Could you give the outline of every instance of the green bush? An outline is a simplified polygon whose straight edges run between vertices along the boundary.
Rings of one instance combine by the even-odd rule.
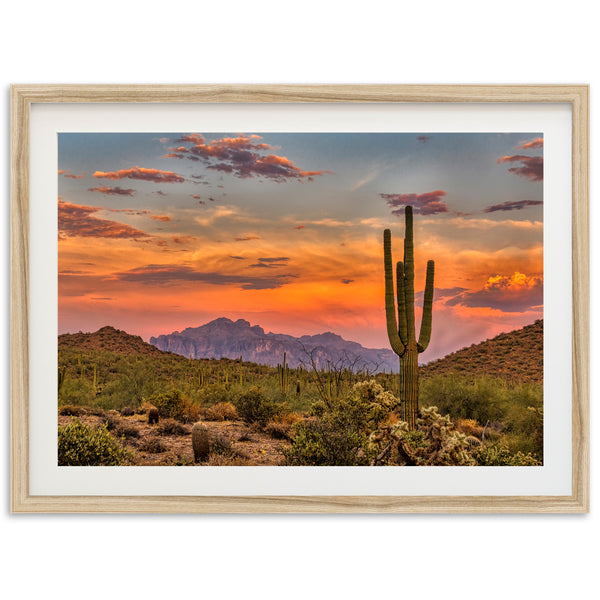
[[[58,428],[58,466],[118,466],[128,463],[129,455],[119,444],[117,440],[108,432],[105,425],[95,429],[75,418],[68,424]]]
[[[59,405],[89,406],[93,403],[96,396],[92,385],[87,380],[83,379],[65,378],[59,395]]]
[[[157,394],[147,399],[148,402],[155,406],[158,410],[161,418],[170,418],[178,420],[184,423],[192,422],[197,420],[199,416],[199,408],[185,398],[180,390],[174,389],[169,392]]]
[[[278,405],[269,398],[265,397],[259,388],[254,387],[239,396],[234,402],[240,417],[245,421],[249,423],[256,423],[263,427],[271,419],[280,412],[280,406]]]
[[[501,420],[505,412],[507,401],[506,388],[504,382],[487,377],[478,378],[474,380],[461,376],[445,376],[441,375],[421,380],[419,398],[421,406],[436,406],[441,414],[447,414],[454,418],[463,418],[474,419],[481,423]]]
[[[422,406],[437,406],[441,414],[447,414],[454,419],[474,419],[482,426],[491,423],[501,424],[501,430],[504,435],[510,452],[532,453],[539,461],[543,456],[543,387],[537,383],[511,384],[499,379],[487,376],[477,377],[440,375],[423,379],[420,386],[420,402]]]
[[[311,411],[313,417],[296,425],[291,448],[284,452],[289,465],[327,465],[334,466],[370,464],[373,452],[369,450],[369,437],[390,414],[391,410],[398,404],[398,400],[375,381],[371,380],[354,385],[349,395],[325,401],[319,401],[314,404]]]
[[[229,402],[231,398],[230,391],[226,389],[223,385],[217,384],[209,384],[202,388],[200,395],[201,401],[205,404],[210,405]]]

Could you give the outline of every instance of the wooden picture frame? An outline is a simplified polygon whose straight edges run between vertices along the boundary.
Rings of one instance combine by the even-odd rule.
[[[527,512],[550,513],[580,513],[589,511],[589,205],[589,91],[586,85],[204,85],[19,85],[12,86],[11,93],[11,442],[12,511],[16,513],[63,512],[279,513],[465,513],[512,513]],[[162,104],[205,103],[356,103],[376,105],[386,103],[496,104],[506,106],[516,103],[570,105],[572,121],[571,145],[572,191],[571,255],[572,271],[572,414],[571,493],[559,496],[547,495],[514,496],[510,495],[418,495],[396,496],[374,495],[334,495],[180,496],[156,495],[128,496],[100,495],[80,496],[34,495],[30,493],[30,377],[30,316],[29,309],[31,273],[29,263],[30,226],[35,216],[30,213],[30,147],[34,142],[30,136],[30,117],[32,104],[118,103]]]

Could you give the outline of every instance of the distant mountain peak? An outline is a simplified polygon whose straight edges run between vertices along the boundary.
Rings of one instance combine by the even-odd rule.
[[[150,338],[150,343],[160,349],[195,358],[238,358],[242,356],[243,360],[273,366],[281,364],[285,352],[287,364],[292,368],[310,363],[310,352],[317,366],[321,367],[346,361],[350,364],[373,371],[389,370],[397,367],[397,357],[391,350],[365,348],[356,342],[344,340],[341,336],[330,331],[313,335],[305,335],[298,338],[287,334],[267,332],[259,325],[253,325],[245,319],[232,320],[224,317],[220,317],[200,326],[187,328],[181,333],[177,332]]]

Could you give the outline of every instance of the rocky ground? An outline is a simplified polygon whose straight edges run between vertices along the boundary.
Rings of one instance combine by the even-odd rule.
[[[138,466],[180,466],[195,465],[191,438],[191,425],[185,425],[170,419],[161,420],[158,424],[149,425],[147,414],[138,414],[123,416],[116,411],[100,411],[92,409],[81,408],[71,411],[78,414],[59,414],[58,421],[59,427],[68,424],[72,419],[77,418],[93,427],[106,423],[109,430],[131,454],[131,464]],[[284,463],[283,450],[290,445],[286,439],[277,439],[255,427],[239,421],[202,421],[208,430],[211,444],[210,459],[202,464],[207,466],[264,465],[276,466]]]

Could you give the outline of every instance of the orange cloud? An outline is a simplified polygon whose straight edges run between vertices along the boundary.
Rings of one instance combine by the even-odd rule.
[[[249,236],[245,236],[235,237],[234,240],[237,241],[245,241],[256,240],[261,239],[260,236],[252,235],[247,235]]]
[[[184,177],[174,172],[140,167],[136,167],[110,172],[95,171],[93,177],[113,180],[126,179],[132,179],[148,181],[159,183],[185,182]]]
[[[165,215],[151,215],[150,218],[157,221],[166,222],[171,222],[172,220],[171,216]]]
[[[73,236],[88,237],[121,238],[147,238],[150,234],[125,224],[110,220],[98,218],[93,214],[102,211],[102,207],[78,205],[59,200],[58,207],[58,229],[60,238]]]
[[[63,177],[74,179],[80,179],[85,178],[86,174],[86,172],[85,171],[80,174],[81,175],[76,175],[71,173],[70,170],[58,170],[58,174],[63,175]]]
[[[409,194],[387,194],[381,193],[380,197],[386,200],[387,204],[396,210],[392,210],[392,214],[399,216],[404,216],[404,207],[409,205],[412,206],[415,214],[428,215],[450,212],[443,199],[446,195],[446,191],[438,190],[432,192],[421,194],[407,193]]]
[[[111,278],[120,281],[146,285],[165,286],[183,282],[198,282],[218,286],[232,286],[248,290],[261,290],[278,288],[289,282],[294,275],[288,274],[275,274],[270,276],[238,275],[209,271],[201,271],[185,265],[159,264],[154,264],[139,267],[123,272],[113,274]]]
[[[169,148],[170,153],[164,157],[185,158],[196,161],[201,160],[206,163],[208,169],[214,170],[235,175],[240,178],[263,177],[278,182],[293,180],[302,180],[313,181],[313,177],[333,173],[325,170],[306,171],[299,168],[288,158],[264,152],[275,149],[268,144],[256,141],[262,139],[258,135],[226,137],[206,143],[205,137],[200,134],[189,134],[181,137],[176,141],[185,145]]]
[[[100,186],[102,187],[98,187],[88,188],[88,191],[94,192],[98,192],[109,195],[133,196],[136,190],[132,189],[125,189],[118,187]]]
[[[150,210],[141,210],[126,208],[122,208],[124,209],[104,209],[102,210],[107,210],[110,212],[117,212],[126,214],[132,216],[140,216],[150,214]]]
[[[541,276],[529,276],[518,271],[511,276],[499,275],[489,276],[482,289],[474,292],[463,292],[445,302],[449,307],[459,304],[469,307],[485,307],[500,310],[504,312],[521,312],[543,305],[543,280]]]
[[[543,139],[544,138],[540,137],[528,142],[523,142],[519,145],[514,148],[516,149],[538,149],[543,147]]]
[[[190,235],[183,235],[179,236],[173,236],[172,239],[174,243],[178,244],[182,244],[193,241],[197,240],[197,237]]]
[[[532,157],[523,155],[514,155],[512,156],[505,156],[501,157],[497,160],[498,164],[515,162],[520,164],[520,166],[508,168],[508,171],[521,177],[523,177],[532,181],[543,181],[543,157],[536,156]]]

